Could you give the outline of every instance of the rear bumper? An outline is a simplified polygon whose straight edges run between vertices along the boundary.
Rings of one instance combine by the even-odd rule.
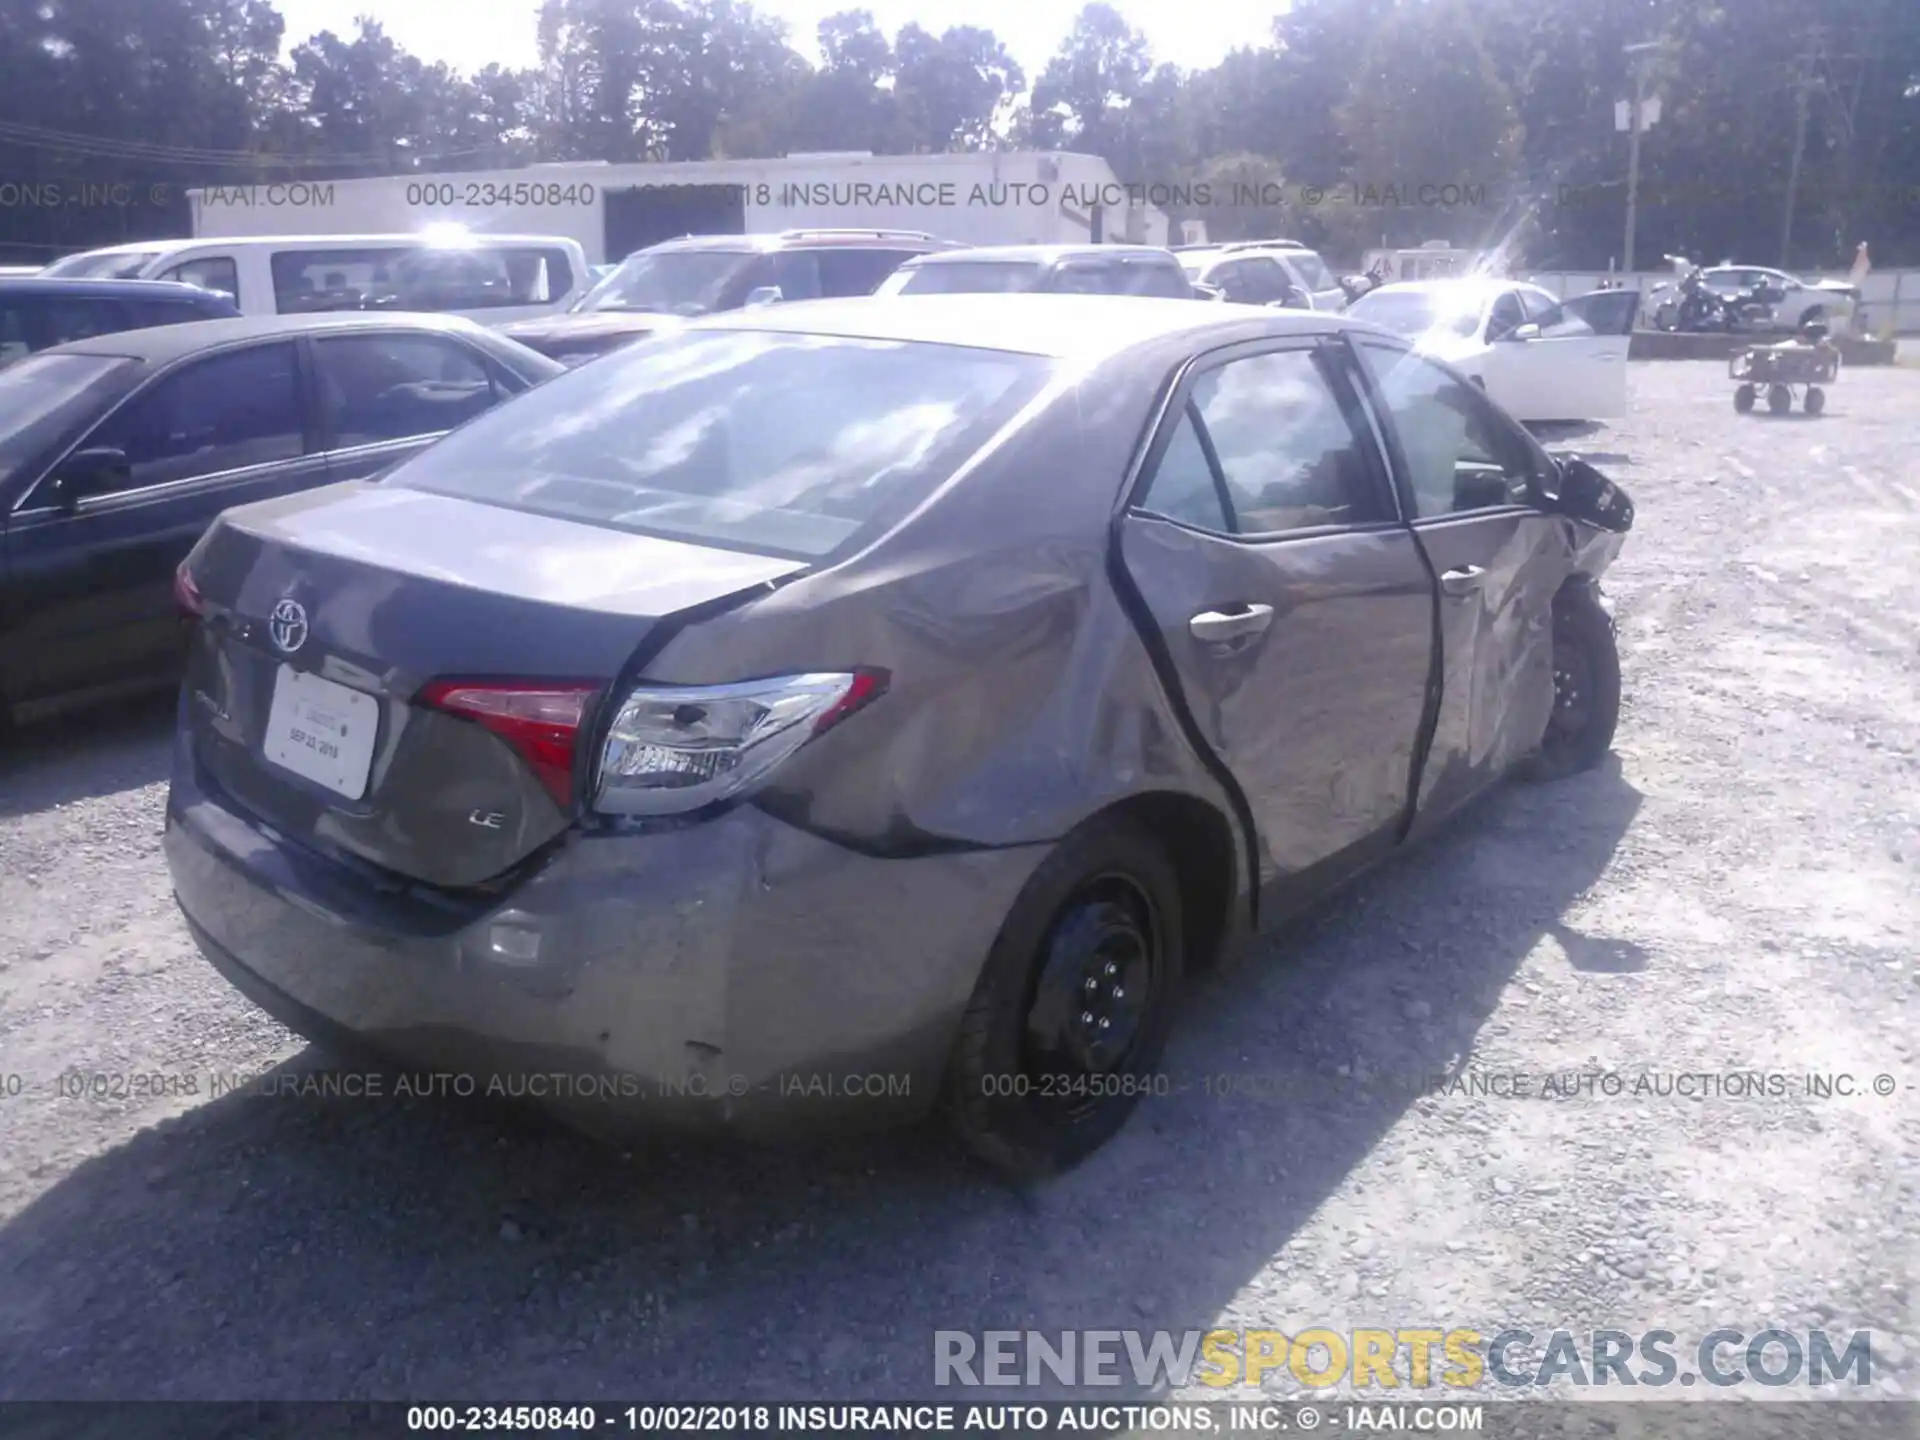
[[[935,1102],[954,1034],[999,924],[1046,849],[1038,846],[898,860],[866,857],[748,808],[676,832],[571,837],[541,869],[496,904],[458,912],[377,888],[332,860],[275,836],[204,787],[185,746],[177,746],[163,842],[176,897],[204,954],[248,998],[310,1039],[372,1051],[437,1092],[529,1100],[588,1130],[614,1137],[660,1129],[725,1129],[762,1137],[911,1121]]]

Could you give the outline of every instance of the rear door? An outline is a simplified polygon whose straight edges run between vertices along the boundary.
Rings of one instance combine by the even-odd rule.
[[[1431,576],[1410,531],[1399,519],[1379,456],[1360,413],[1344,346],[1304,339],[1220,352],[1184,380],[1153,444],[1134,503],[1122,521],[1122,560],[1152,622],[1195,729],[1244,794],[1256,832],[1263,914],[1281,913],[1395,841],[1407,807],[1415,754],[1433,675],[1433,592]]]
[[[365,479],[404,458],[503,399],[505,388],[495,368],[474,348],[453,337],[422,332],[386,331],[317,337],[310,339],[321,442],[331,480]]]
[[[89,497],[70,510],[54,503],[44,477],[11,518],[7,534],[9,572],[20,598],[20,622],[13,637],[27,658],[24,700],[147,681],[171,672],[178,660],[178,629],[171,600],[174,571],[220,510],[318,484],[327,476],[302,404],[298,351],[292,341],[274,341],[191,359],[153,380],[116,409],[73,448],[110,447],[126,451],[132,476],[122,489]]]
[[[1535,748],[1546,727],[1553,699],[1550,601],[1569,570],[1568,553],[1555,521],[1527,503],[1537,450],[1474,386],[1433,362],[1383,340],[1364,337],[1355,344],[1367,365],[1375,414],[1380,419],[1400,482],[1401,505],[1438,580],[1442,684],[1432,740],[1420,780],[1416,828],[1423,828],[1453,810]]]

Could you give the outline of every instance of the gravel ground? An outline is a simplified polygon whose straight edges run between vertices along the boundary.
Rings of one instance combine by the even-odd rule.
[[[168,706],[161,702],[23,737],[0,760],[0,1071],[25,1089],[0,1103],[0,1397],[842,1399],[929,1396],[934,1330],[1362,1326],[1642,1330],[1876,1329],[1874,1393],[1920,1397],[1920,1078],[1916,863],[1920,853],[1920,373],[1852,370],[1822,421],[1735,416],[1719,365],[1636,365],[1634,419],[1575,441],[1632,490],[1640,522],[1614,572],[1628,696],[1613,764],[1557,787],[1504,787],[1446,834],[1362,882],[1290,934],[1230,963],[1193,998],[1169,1059],[1181,1092],[1147,1103],[1112,1147],[1071,1175],[1024,1194],[1000,1188],[926,1136],[871,1140],[812,1155],[693,1150],[623,1155],[548,1129],[431,1101],[328,1102],[247,1096],[95,1103],[55,1098],[63,1070],[249,1075],[328,1064],[237,996],[197,957],[174,912],[158,847]],[[1688,1099],[1658,1092],[1682,1072],[1790,1076],[1789,1094]],[[1408,1081],[1449,1067],[1530,1081],[1530,1097],[1412,1094]],[[1811,1098],[1808,1074],[1848,1074],[1861,1094]],[[1542,1095],[1546,1074],[1573,1076],[1574,1095]],[[1618,1074],[1620,1095],[1578,1076]],[[1206,1076],[1243,1076],[1225,1098]]]

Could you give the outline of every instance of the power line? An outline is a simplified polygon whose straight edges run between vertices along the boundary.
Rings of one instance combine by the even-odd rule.
[[[392,165],[394,152],[371,152],[363,154],[277,155],[261,151],[220,150],[113,139],[0,121],[0,139],[16,146],[90,158],[111,158],[253,168],[265,164],[298,168],[315,168],[367,164]],[[481,146],[467,149],[413,153],[412,159],[428,162],[497,154],[496,146]]]

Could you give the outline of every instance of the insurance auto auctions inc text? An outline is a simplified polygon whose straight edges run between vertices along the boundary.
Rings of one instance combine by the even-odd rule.
[[[1279,1384],[1317,1391],[1348,1384],[1355,1390],[1537,1390],[1552,1386],[1611,1387],[1872,1386],[1872,1332],[1715,1329],[1689,1342],[1669,1330],[1532,1331],[1515,1327],[1488,1334],[1469,1329],[1422,1326],[1394,1330],[1305,1328],[1290,1336],[1276,1330],[1142,1331],[1132,1330],[935,1332],[933,1381],[939,1387],[1112,1386],[1229,1389]]]

